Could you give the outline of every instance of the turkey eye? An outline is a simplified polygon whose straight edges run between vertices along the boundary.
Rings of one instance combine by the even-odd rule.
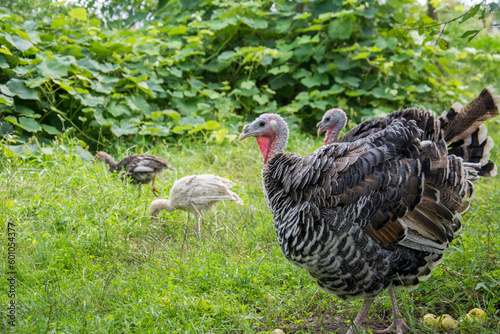
[[[259,127],[263,127],[265,124],[264,120],[263,122],[262,120],[259,124]]]
[[[328,117],[326,118],[325,119],[326,122],[330,121],[330,118]]]

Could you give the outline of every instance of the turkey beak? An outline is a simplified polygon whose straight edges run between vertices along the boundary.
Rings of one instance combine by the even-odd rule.
[[[250,128],[250,124],[248,124],[244,126],[243,131],[240,135],[238,139],[241,141],[249,137],[253,136],[251,131],[249,130]]]
[[[320,122],[318,122],[316,126],[318,127],[317,134],[319,136],[325,131],[325,127],[322,122],[321,120]]]

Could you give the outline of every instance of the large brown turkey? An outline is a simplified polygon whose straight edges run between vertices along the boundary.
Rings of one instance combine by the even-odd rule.
[[[100,151],[96,155],[93,161],[103,161],[108,165],[110,172],[125,171],[125,176],[131,178],[133,184],[146,184],[152,182],[152,191],[155,196],[157,196],[158,191],[155,185],[155,180],[157,175],[161,174],[163,169],[169,169],[175,172],[175,169],[163,158],[152,155],[130,155],[118,162],[117,162],[107,153]]]
[[[498,105],[500,98],[488,87],[465,108],[457,103],[437,118],[430,113],[414,108],[398,111],[385,118],[363,122],[332,144],[326,145],[306,156],[284,152],[288,136],[288,128],[284,120],[277,114],[264,114],[244,127],[239,140],[254,136],[265,159],[262,173],[264,193],[271,211],[278,241],[286,258],[293,263],[307,270],[322,288],[344,299],[365,299],[349,333],[359,328],[376,296],[388,288],[393,310],[393,324],[383,332],[403,333],[409,330],[397,307],[393,288],[415,289],[420,281],[429,277],[433,268],[439,264],[448,245],[461,229],[461,215],[470,206],[467,201],[474,193],[473,181],[480,176],[491,177],[496,176],[496,165],[489,160],[489,152],[493,145],[483,122],[499,114]]]

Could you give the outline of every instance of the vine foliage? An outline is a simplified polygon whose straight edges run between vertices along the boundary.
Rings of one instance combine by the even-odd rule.
[[[35,12],[21,0],[0,9],[0,133],[3,137],[13,133],[18,137],[36,135],[39,139],[56,137],[71,127],[80,138],[95,148],[115,139],[148,143],[159,139],[174,140],[180,135],[209,135],[219,142],[232,139],[243,119],[264,112],[280,112],[304,131],[314,133],[314,125],[328,108],[337,107],[345,109],[354,123],[366,117],[381,116],[401,107],[419,105],[440,111],[461,94],[467,94],[468,85],[482,81],[481,77],[463,78],[463,72],[472,57],[478,57],[478,52],[455,49],[453,45],[423,42],[417,31],[398,30],[402,5],[410,12],[416,7],[410,0],[380,2],[373,0],[362,1],[344,0],[265,1],[203,0],[161,1],[125,19],[104,20],[101,12],[71,5],[39,0],[39,7]]]

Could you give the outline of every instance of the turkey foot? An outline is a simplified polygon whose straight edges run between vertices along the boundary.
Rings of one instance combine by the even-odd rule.
[[[395,318],[392,323],[391,326],[384,330],[373,330],[373,333],[379,333],[377,334],[388,333],[403,334],[409,332],[409,328],[406,324],[403,319],[399,318]]]
[[[393,322],[390,327],[384,330],[374,330],[373,333],[380,333],[378,334],[389,333],[403,334],[409,332],[409,328],[404,321],[400,312],[397,306],[397,301],[392,287],[388,287],[388,293],[390,297],[393,311]]]
[[[155,187],[155,182],[156,176],[157,175],[153,174],[152,183],[152,191],[155,197],[159,197],[158,195],[159,191],[157,187]]]

